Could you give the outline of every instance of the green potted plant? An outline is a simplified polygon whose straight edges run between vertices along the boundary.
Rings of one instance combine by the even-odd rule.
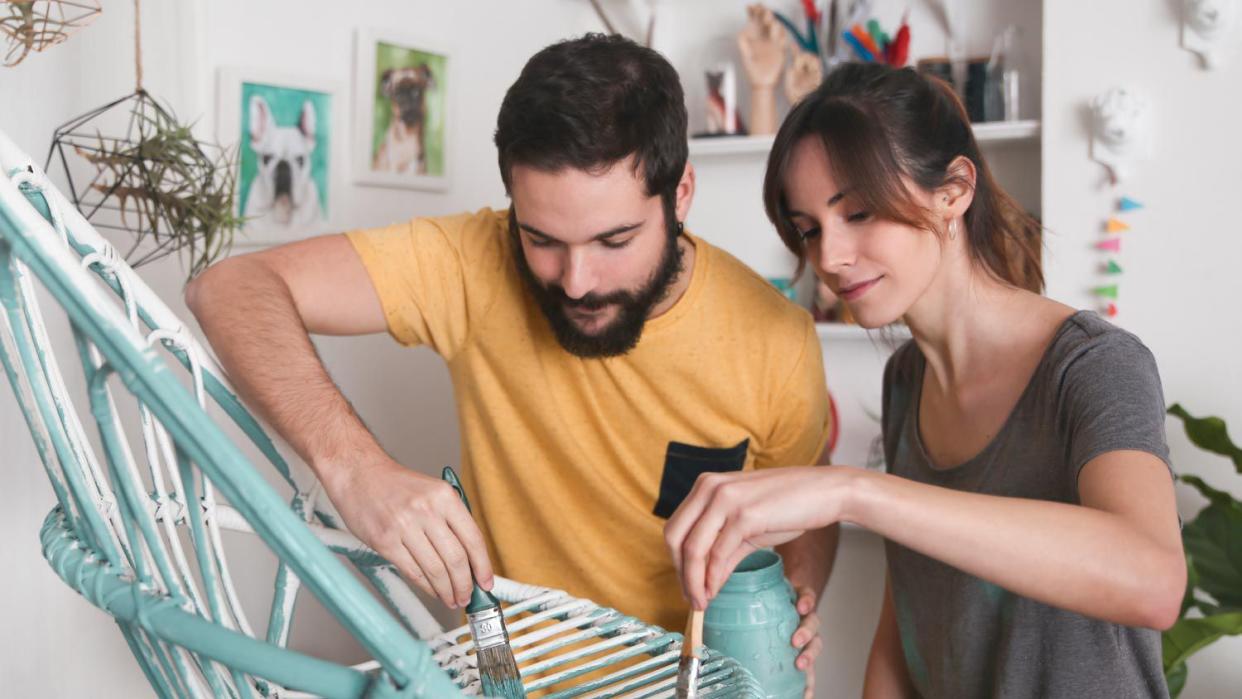
[[[1179,475],[1178,480],[1198,490],[1209,502],[1182,530],[1188,569],[1188,582],[1180,618],[1163,636],[1163,664],[1171,695],[1176,698],[1185,686],[1188,672],[1186,661],[1191,655],[1224,636],[1242,634],[1242,503],[1226,492],[1212,487],[1195,475]],[[1167,411],[1180,419],[1191,442],[1202,449],[1230,458],[1238,474],[1242,476],[1242,450],[1230,440],[1224,421],[1217,417],[1195,418],[1177,404],[1173,404]]]

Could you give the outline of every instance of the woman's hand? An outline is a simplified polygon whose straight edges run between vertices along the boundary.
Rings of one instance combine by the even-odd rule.
[[[691,492],[665,526],[665,539],[683,585],[683,592],[694,609],[704,609],[743,557],[757,549],[775,546],[792,540],[807,530],[818,529],[840,520],[847,489],[856,469],[836,465],[769,469],[736,473],[708,473],[700,476]]]

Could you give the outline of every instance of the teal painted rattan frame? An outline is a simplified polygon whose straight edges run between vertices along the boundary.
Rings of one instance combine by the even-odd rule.
[[[444,632],[388,564],[335,525],[330,508],[320,501],[316,484],[288,463],[255,418],[241,404],[210,357],[178,319],[48,181],[45,174],[0,131],[0,355],[57,500],[41,532],[44,555],[61,579],[114,618],[155,692],[162,697],[302,696],[448,699],[480,692],[471,646],[464,627]],[[670,697],[682,637],[565,593],[499,579],[495,591],[503,602],[527,690],[555,689],[551,697]],[[266,634],[258,637],[238,604],[220,541],[220,529],[255,532],[278,559]],[[304,584],[375,660],[352,668],[286,648],[299,589]],[[88,437],[45,327],[34,283],[38,282],[69,319],[96,437]],[[752,678],[733,661],[709,652],[704,664],[703,696],[761,696]],[[293,493],[284,501],[205,409],[210,403],[220,409]],[[119,403],[134,400],[141,421],[142,465],[132,452]],[[343,565],[341,557],[373,585],[378,599]]]

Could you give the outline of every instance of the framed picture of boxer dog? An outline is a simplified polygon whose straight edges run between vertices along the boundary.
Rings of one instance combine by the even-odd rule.
[[[450,161],[446,137],[451,86],[449,70],[450,60],[448,51],[432,42],[379,30],[358,29],[355,38],[355,47],[353,180],[358,184],[440,191],[447,189]]]
[[[339,83],[253,70],[223,68],[219,73],[217,130],[220,143],[238,147],[237,212],[246,218],[239,244],[262,244],[283,242],[330,229],[334,185],[344,164],[339,152],[344,144],[343,98]]]

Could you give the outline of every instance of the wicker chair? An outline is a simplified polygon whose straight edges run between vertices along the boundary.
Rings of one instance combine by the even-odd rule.
[[[0,355],[57,500],[41,532],[44,556],[62,580],[114,619],[156,694],[162,697],[450,697],[480,694],[471,641],[465,627],[444,631],[391,566],[340,527],[307,469],[286,460],[258,421],[242,406],[208,352],[33,163],[0,131]],[[563,592],[497,578],[495,593],[502,600],[526,691],[557,697],[671,697],[682,637]],[[322,659],[287,647],[303,585],[373,659],[354,667]],[[264,628],[250,621],[228,564],[237,536],[221,532],[253,533],[275,557],[275,568]],[[752,677],[730,659],[709,652],[702,679],[703,696],[762,696]],[[67,318],[74,342],[53,343],[41,309],[48,301]]]

